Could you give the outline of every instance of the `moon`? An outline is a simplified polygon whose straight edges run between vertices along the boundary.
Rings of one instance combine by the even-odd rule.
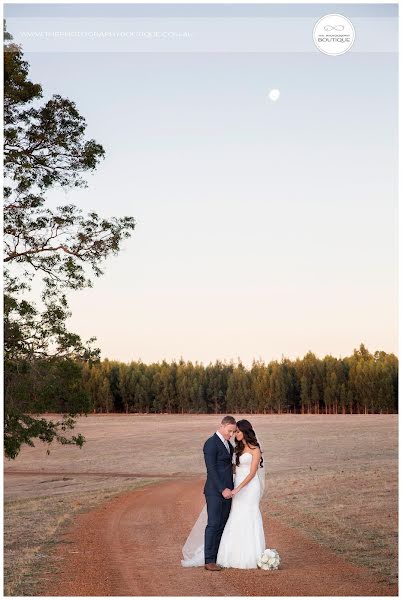
[[[280,95],[280,91],[277,89],[273,89],[269,92],[268,96],[271,101],[275,102],[279,99]]]

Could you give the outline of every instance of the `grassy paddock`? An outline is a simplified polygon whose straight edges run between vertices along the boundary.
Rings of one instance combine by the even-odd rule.
[[[355,563],[373,569],[380,579],[395,584],[398,574],[397,545],[398,520],[398,415],[243,415],[233,415],[236,419],[247,418],[252,422],[263,445],[266,470],[266,491],[261,507],[268,520],[266,539],[269,548],[269,516],[275,516]],[[73,517],[76,511],[118,493],[121,486],[135,484],[125,481],[125,474],[166,475],[205,475],[202,444],[217,429],[222,415],[129,415],[94,415],[79,418],[75,430],[83,433],[87,440],[83,448],[53,446],[49,457],[42,443],[33,448],[25,447],[15,461],[5,461],[5,559],[7,590],[31,589],[30,581],[41,559],[46,564],[46,551],[57,538],[56,529]],[[6,475],[9,469],[38,473],[32,476]],[[100,473],[90,477],[85,473]]]
[[[369,568],[377,573],[379,582],[398,584],[398,546],[397,503],[398,483],[396,474],[391,474],[388,484],[390,488],[384,488],[380,476],[375,482],[375,474],[364,472],[348,474],[342,469],[338,472],[326,473],[310,473],[310,479],[307,473],[302,477],[296,474],[288,480],[288,485],[284,486],[280,479],[270,483],[277,489],[271,492],[271,499],[263,498],[262,511],[302,531],[307,536],[328,547],[349,561],[361,566]],[[269,547],[269,530],[266,534]]]
[[[69,493],[61,497],[53,495],[9,500],[4,504],[4,596],[29,596],[40,595],[41,583],[46,581],[47,574],[52,567],[48,561],[49,553],[55,544],[60,543],[60,535],[73,521],[76,514],[80,512],[84,512],[121,493],[160,481],[159,479],[136,479],[125,485],[118,485],[113,487],[100,489],[90,492]]]

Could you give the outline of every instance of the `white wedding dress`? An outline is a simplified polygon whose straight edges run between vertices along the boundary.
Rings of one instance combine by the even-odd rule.
[[[232,499],[232,504],[230,513],[221,538],[216,562],[219,566],[246,569],[257,568],[257,561],[266,548],[262,517],[259,506],[260,496],[260,482],[257,472],[253,479],[246,484]],[[244,480],[249,473],[252,460],[252,453],[246,452],[239,456],[240,465],[236,467],[234,483],[235,488]]]
[[[232,499],[230,513],[221,538],[217,558],[217,564],[221,566],[244,569],[258,568],[257,561],[266,548],[262,517],[259,506],[265,485],[265,469],[261,469]],[[207,521],[207,510],[205,504],[182,550],[184,558],[181,562],[183,567],[201,566],[205,565],[204,548],[204,534]],[[238,486],[250,472],[252,457],[251,453],[245,451],[239,458],[240,465],[236,467],[234,478],[234,487]]]

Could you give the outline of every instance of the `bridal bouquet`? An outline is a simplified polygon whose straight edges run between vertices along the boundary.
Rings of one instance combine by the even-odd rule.
[[[257,562],[258,567],[264,570],[269,570],[278,569],[280,562],[280,557],[276,549],[266,549]]]

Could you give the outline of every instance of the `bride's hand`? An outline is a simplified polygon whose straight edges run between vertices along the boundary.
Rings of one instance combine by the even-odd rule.
[[[234,488],[232,491],[232,497],[236,494],[237,494],[239,490],[237,489],[239,488]]]

